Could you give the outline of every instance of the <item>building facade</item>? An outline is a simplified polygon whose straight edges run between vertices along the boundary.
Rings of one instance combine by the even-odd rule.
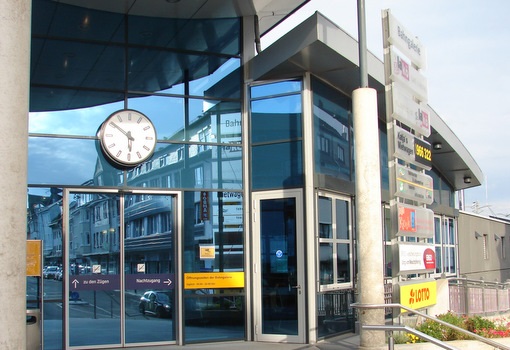
[[[318,12],[262,52],[255,52],[258,33],[267,31],[282,18],[262,15],[277,10],[287,15],[306,1],[282,1],[263,8],[264,1],[204,2],[201,8],[184,1],[156,3],[138,0],[118,8],[98,2],[32,0],[32,13],[28,177],[27,239],[42,241],[44,265],[57,267],[60,272],[43,279],[28,278],[27,297],[42,309],[44,349],[107,347],[201,343],[234,340],[313,343],[330,336],[354,330],[355,313],[349,305],[356,301],[357,267],[355,172],[351,92],[358,86],[357,42]],[[426,173],[433,178],[434,237],[396,237],[391,231],[389,180],[384,91],[383,63],[369,54],[370,85],[378,91],[381,167],[382,201],[385,271],[388,284],[417,274],[396,275],[392,253],[397,242],[420,242],[435,246],[435,270],[427,273],[428,277],[458,276],[458,239],[456,191],[480,184],[482,173],[466,149],[436,113],[431,114],[432,132],[427,141],[434,145],[433,168]],[[111,116],[131,121],[131,111],[142,113],[152,121],[157,137],[155,150],[147,160],[127,166],[111,159],[103,150],[113,144],[101,144],[103,122]],[[125,135],[126,153],[138,137],[116,126]]]

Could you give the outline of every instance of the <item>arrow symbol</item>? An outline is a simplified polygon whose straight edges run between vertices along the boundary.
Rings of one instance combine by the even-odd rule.
[[[173,282],[169,279],[167,279],[167,280],[163,282],[163,283],[168,285],[169,287],[172,283]]]
[[[72,282],[73,285],[74,283],[74,287],[76,290],[77,284],[81,283],[76,279],[75,278]]]

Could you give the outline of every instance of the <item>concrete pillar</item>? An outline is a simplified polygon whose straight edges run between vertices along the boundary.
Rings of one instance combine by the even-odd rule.
[[[359,304],[384,304],[384,296],[383,252],[382,225],[380,166],[377,101],[376,90],[369,88],[358,88],[353,93],[353,114],[355,154],[356,211],[359,277]],[[379,331],[369,331],[360,329],[360,349],[385,349],[385,332]],[[384,325],[384,309],[359,309],[360,325]]]
[[[3,301],[0,316],[0,349],[26,349],[26,244],[27,156],[27,146],[28,132],[27,127],[29,100],[31,0],[0,0],[0,66],[2,72],[0,82],[0,158],[2,163],[0,167],[0,192],[2,196],[0,203],[0,297]]]

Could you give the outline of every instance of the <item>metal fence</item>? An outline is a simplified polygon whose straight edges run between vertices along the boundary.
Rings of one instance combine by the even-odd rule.
[[[450,311],[458,314],[469,315],[492,315],[500,313],[507,313],[510,309],[510,286],[508,283],[488,282],[481,280],[474,280],[466,278],[449,279],[449,289]]]

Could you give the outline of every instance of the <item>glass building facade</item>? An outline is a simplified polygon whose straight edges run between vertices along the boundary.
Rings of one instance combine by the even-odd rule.
[[[46,0],[33,0],[29,130],[27,240],[42,240],[44,279],[27,278],[29,302],[39,302],[43,312],[43,340],[45,349],[181,344],[242,340],[306,343],[354,330],[355,313],[350,306],[355,300],[357,277],[353,122],[350,96],[322,78],[306,73],[285,77],[247,81],[243,53],[245,27],[242,17],[185,19],[122,14]],[[99,131],[105,118],[123,109],[137,110],[152,120],[157,133],[157,146],[151,158],[133,167],[120,167],[107,158],[100,147]],[[456,274],[456,251],[455,188],[433,168],[435,208],[435,237],[427,240],[436,247],[436,274]],[[392,267],[390,219],[388,207],[388,155],[385,123],[379,122],[381,171],[383,199],[386,279],[392,282]]]

